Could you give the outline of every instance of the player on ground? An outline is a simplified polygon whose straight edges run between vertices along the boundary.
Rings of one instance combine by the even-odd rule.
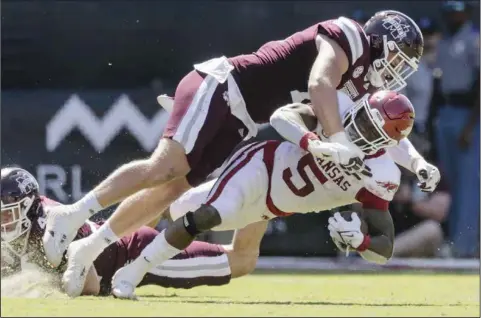
[[[144,272],[177,254],[189,245],[197,234],[210,229],[238,229],[263,220],[289,215],[293,212],[307,213],[313,211],[326,210],[360,201],[364,208],[364,213],[375,214],[390,226],[385,226],[372,238],[361,233],[359,219],[347,222],[337,216],[329,223],[333,234],[337,233],[337,240],[374,257],[388,259],[392,250],[392,224],[387,207],[399,184],[400,171],[384,149],[395,145],[409,134],[413,124],[414,110],[406,97],[392,92],[381,91],[354,106],[347,103],[341,111],[346,129],[351,139],[370,156],[365,160],[372,177],[363,177],[355,173],[347,173],[332,161],[314,157],[310,148],[314,143],[322,148],[325,144],[306,129],[315,130],[325,140],[312,110],[309,106],[298,104],[305,118],[304,128],[297,122],[284,132],[291,136],[297,135],[300,147],[289,142],[268,141],[248,143],[233,155],[202,205],[194,212],[189,212],[163,232],[144,250],[139,258],[116,274],[113,280],[115,296],[130,299]],[[76,254],[75,261],[69,256],[69,266],[63,278],[67,289],[73,294],[72,286],[78,284],[85,266],[83,258]],[[89,238],[71,244],[68,251],[69,255],[88,242]]]
[[[363,169],[363,152],[349,141],[339,116],[336,89],[343,89],[353,99],[358,99],[368,92],[383,87],[393,89],[399,89],[405,86],[405,79],[415,71],[423,50],[423,39],[418,27],[409,17],[397,11],[382,11],[373,16],[363,28],[353,21],[343,17],[319,23],[279,41],[267,42],[256,53],[229,58],[221,57],[194,66],[195,70],[185,76],[178,85],[175,95],[174,107],[162,139],[150,158],[131,162],[119,168],[82,199],[74,204],[52,209],[47,219],[47,230],[43,238],[47,257],[54,266],[58,265],[65,250],[74,237],[76,229],[89,217],[98,211],[123,200],[116,212],[99,230],[96,242],[90,245],[83,257],[93,261],[108,244],[131,232],[152,219],[189,188],[200,184],[215,168],[219,167],[239,142],[257,134],[257,123],[267,122],[271,114],[278,108],[289,103],[302,92],[311,99],[314,111],[330,141],[334,146],[329,149],[337,154],[332,160],[355,169]]]
[[[19,168],[2,168],[1,173],[1,213],[2,277],[15,273],[21,269],[23,262],[29,262],[37,265],[47,272],[62,274],[66,267],[64,258],[59,267],[53,269],[45,258],[42,239],[45,228],[46,207],[60,204],[39,194],[39,187],[35,178],[26,170]],[[140,285],[156,284],[163,287],[186,288],[202,285],[222,285],[228,283],[232,277],[228,257],[222,246],[198,241],[172,259],[146,273]],[[159,232],[151,228],[144,226],[132,234],[123,238],[102,252],[87,272],[85,284],[79,288],[82,295],[109,295],[111,290],[111,278],[116,271],[127,263],[137,258],[144,247],[154,239]],[[77,232],[75,239],[86,237],[96,230],[103,223],[87,221]],[[204,261],[199,264],[199,258]]]

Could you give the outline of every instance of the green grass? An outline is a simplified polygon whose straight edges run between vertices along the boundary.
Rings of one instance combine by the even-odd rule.
[[[10,316],[195,316],[397,316],[479,316],[479,275],[433,274],[344,274],[335,274],[258,274],[234,280],[229,285],[221,287],[202,287],[189,290],[178,290],[149,286],[138,289],[139,301],[118,300],[111,297],[82,297],[75,299],[68,299],[64,297],[54,297],[33,299],[1,297],[1,317]]]

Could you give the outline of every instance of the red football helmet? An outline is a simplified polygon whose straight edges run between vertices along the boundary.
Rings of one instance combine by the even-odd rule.
[[[415,112],[411,103],[407,97],[397,92],[384,90],[378,91],[366,98],[361,99],[355,106],[348,110],[344,117],[344,126],[346,131],[352,142],[367,154],[372,154],[383,148],[394,146],[398,144],[400,140],[408,136],[412,129],[414,122]]]

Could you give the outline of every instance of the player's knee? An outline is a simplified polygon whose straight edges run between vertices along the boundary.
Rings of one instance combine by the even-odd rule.
[[[198,229],[201,231],[206,231],[212,228],[221,224],[221,218],[219,213],[216,208],[211,205],[204,204],[193,213],[193,217]]]
[[[177,178],[184,176],[189,172],[190,168],[187,161],[183,147],[178,143],[164,137],[159,143],[157,147],[150,157],[145,160],[145,171],[147,182],[149,187],[156,186],[170,181]]]
[[[221,223],[221,218],[219,213],[216,208],[210,205],[203,204],[201,207],[194,212],[188,212],[184,217],[184,225],[188,233],[194,236],[211,229]]]

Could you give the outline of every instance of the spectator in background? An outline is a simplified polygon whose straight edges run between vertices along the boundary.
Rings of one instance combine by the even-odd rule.
[[[446,31],[442,36],[437,49],[437,64],[442,72],[440,87],[446,101],[438,108],[435,126],[436,146],[440,165],[451,190],[452,200],[449,216],[449,236],[452,243],[453,255],[460,257],[477,257],[479,253],[480,177],[479,118],[479,31],[474,29],[465,3],[461,1],[448,1],[443,4],[443,12]]]
[[[442,181],[436,191],[430,194],[422,192],[414,183],[418,181],[411,178],[403,178],[400,186],[390,206],[390,210],[395,226],[394,257],[432,257],[437,255],[444,240],[444,235],[441,224],[445,219],[448,213],[451,199],[449,192],[445,189],[445,185]]]

